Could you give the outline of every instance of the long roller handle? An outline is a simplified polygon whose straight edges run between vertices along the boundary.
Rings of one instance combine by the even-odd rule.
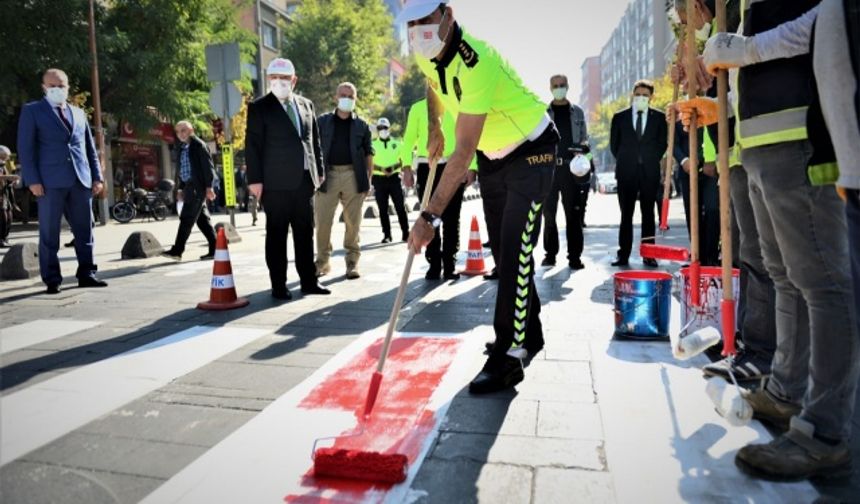
[[[695,109],[691,113],[689,129],[689,188],[691,252],[691,303],[697,307],[701,306],[700,263],[699,230],[698,155],[698,126],[697,115]],[[698,90],[696,76],[698,72],[697,61],[698,52],[696,44],[695,29],[689,18],[686,27],[686,68],[688,92],[688,99],[696,98]],[[695,0],[686,0],[687,13],[692,14],[696,10]]]
[[[665,170],[664,171],[664,188],[661,212],[660,229],[664,231],[668,230],[668,215],[671,190],[671,184],[674,164],[673,159],[675,136],[675,127],[676,117],[674,104],[677,103],[679,95],[679,86],[680,82],[675,82],[673,89],[672,107],[669,112],[670,115],[667,135],[668,141]],[[680,56],[680,44],[679,44],[675,55]]]

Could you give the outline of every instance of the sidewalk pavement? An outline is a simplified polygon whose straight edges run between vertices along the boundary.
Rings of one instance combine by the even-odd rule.
[[[38,279],[0,282],[0,329],[27,324],[64,335],[11,351],[0,349],[0,387],[2,398],[194,326],[205,325],[264,329],[265,335],[49,443],[0,468],[0,489],[4,502],[138,502],[300,382],[361,334],[385,324],[406,254],[402,243],[382,245],[379,220],[365,220],[362,230],[361,280],[347,281],[341,251],[333,257],[333,273],[322,280],[334,293],[327,297],[298,296],[297,277],[291,267],[288,282],[297,299],[283,304],[271,300],[263,252],[265,216],[252,228],[249,214],[236,217],[243,241],[229,246],[238,294],[252,300],[249,307],[228,312],[200,312],[193,307],[208,297],[212,262],[186,260],[178,264],[163,258],[121,261],[119,251],[130,232],[150,230],[166,248],[172,241],[178,222],[115,224],[95,228],[99,275],[111,283],[107,290],[68,289],[56,296],[46,296]],[[440,431],[412,486],[410,502],[556,503],[561,502],[813,502],[819,494],[809,483],[780,484],[757,481],[741,475],[732,463],[735,451],[748,442],[769,440],[771,435],[756,422],[745,428],[730,427],[712,409],[699,368],[705,357],[684,363],[673,360],[667,342],[614,341],[612,262],[616,246],[617,202],[613,195],[592,196],[587,216],[585,270],[574,272],[564,266],[537,269],[546,347],[526,370],[526,380],[513,392],[474,398],[462,390],[451,404]],[[496,285],[479,277],[444,283],[423,281],[426,263],[415,260],[399,328],[409,332],[474,332],[490,337]],[[842,502],[860,502],[860,484],[855,470],[854,480],[818,489]],[[680,200],[674,200],[668,242],[680,245],[686,241]],[[480,199],[464,202],[461,244],[468,243],[468,222],[475,213],[483,225]],[[72,249],[63,249],[60,257],[65,274],[72,275],[75,265]],[[36,240],[36,229],[15,228],[11,242]],[[205,251],[205,240],[194,231],[187,256],[196,258],[194,245]],[[673,330],[678,330],[679,304],[673,297]],[[343,225],[335,224],[333,245],[338,249]],[[534,259],[539,263],[544,253],[538,248]],[[854,443],[855,458],[860,456],[860,444]],[[485,358],[476,354],[475,366]]]

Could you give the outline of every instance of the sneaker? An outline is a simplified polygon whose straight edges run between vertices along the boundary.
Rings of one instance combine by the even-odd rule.
[[[835,445],[817,439],[814,434],[814,425],[796,416],[791,420],[788,432],[766,444],[747,445],[739,450],[735,458],[735,464],[743,472],[752,477],[774,481],[796,481],[818,477],[828,479],[851,477],[852,471],[851,452],[845,441],[839,441]]]
[[[318,265],[316,267],[316,275],[317,277],[321,277],[326,275],[330,273],[331,269],[330,265],[328,264],[322,266]]]
[[[545,257],[541,263],[541,266],[547,266],[551,267],[556,265],[556,260],[554,256],[549,256],[549,255]]]
[[[347,279],[351,280],[360,278],[360,274],[358,270],[354,268],[348,270],[345,275]]]
[[[524,375],[522,363],[519,359],[509,357],[505,357],[501,364],[494,364],[489,358],[482,371],[469,383],[469,393],[477,395],[486,394],[503,390],[513,387],[524,379]]]
[[[718,376],[728,381],[732,381],[729,374],[730,367],[732,373],[738,382],[757,381],[770,376],[771,372],[771,362],[751,352],[739,352],[731,361],[731,366],[729,358],[725,358],[716,362],[705,365],[702,370],[706,376]]]
[[[753,418],[770,425],[784,432],[788,430],[791,419],[800,413],[802,408],[798,405],[785,402],[774,397],[771,393],[766,390],[766,385],[754,390],[741,390],[742,397],[749,403],[753,410]]]

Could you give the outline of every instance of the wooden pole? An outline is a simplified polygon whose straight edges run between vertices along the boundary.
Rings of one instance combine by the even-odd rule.
[[[95,137],[104,184],[103,193],[99,195],[100,203],[99,222],[103,225],[107,223],[108,203],[107,197],[112,187],[112,174],[106,170],[106,154],[104,130],[102,123],[102,117],[100,97],[100,90],[95,29],[94,0],[89,0],[89,12],[88,16],[89,30],[89,45],[91,56],[91,73]]]
[[[691,301],[694,306],[701,306],[700,285],[699,214],[698,173],[698,132],[697,115],[694,109],[691,113],[689,129],[689,189],[691,252],[690,281],[691,285]],[[698,73],[697,58],[698,54],[695,33],[696,29],[692,22],[692,17],[696,7],[696,0],[686,0],[687,23],[686,28],[686,66],[688,99],[696,98],[698,92],[696,77]]]
[[[664,186],[660,226],[661,231],[668,231],[668,215],[671,190],[672,175],[674,166],[673,159],[675,136],[675,128],[676,116],[675,105],[678,101],[680,80],[674,84],[673,90],[672,105],[669,112],[668,139],[668,143],[665,168],[664,173]],[[679,40],[676,50],[676,64],[680,62],[681,44]]]

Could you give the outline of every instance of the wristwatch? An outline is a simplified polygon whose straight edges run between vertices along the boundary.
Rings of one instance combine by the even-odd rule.
[[[423,219],[429,223],[433,228],[437,228],[441,225],[442,221],[441,217],[426,210],[423,210],[420,215]]]

